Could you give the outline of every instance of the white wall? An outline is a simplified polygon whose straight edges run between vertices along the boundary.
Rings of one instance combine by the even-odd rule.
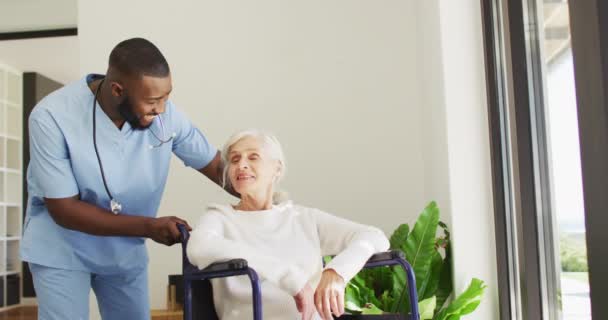
[[[468,319],[498,319],[498,298],[496,270],[496,256],[489,145],[489,134],[486,101],[480,1],[470,0],[456,2],[435,0],[418,3],[418,25],[420,29],[418,44],[422,92],[421,99],[424,117],[424,123],[428,124],[428,134],[424,140],[425,169],[427,182],[426,197],[441,199],[440,205],[452,232],[454,279],[455,291],[460,294],[474,277],[484,280],[488,287],[481,305]]]
[[[436,200],[441,212],[440,220],[450,223],[451,208],[450,193],[450,184],[448,164],[446,108],[445,104],[443,58],[441,39],[439,5],[438,1],[418,1],[416,5],[417,37],[415,44],[418,62],[417,67],[419,98],[422,117],[423,147],[425,187],[425,199]]]
[[[37,72],[49,78],[64,84],[76,80],[80,78],[79,63],[79,39],[75,36],[70,36],[66,37],[41,38],[18,40],[0,41],[0,60],[25,72]]]
[[[163,1],[83,1],[79,3],[80,72],[104,72],[109,51],[118,41],[135,36],[147,37],[160,47],[171,64],[175,90],[172,98],[207,135],[214,144],[221,145],[230,133],[242,128],[259,127],[276,132],[286,150],[289,172],[284,186],[297,202],[318,207],[355,220],[376,225],[389,233],[400,223],[413,221],[426,202],[422,146],[425,142],[418,88],[415,1],[386,1],[382,4],[366,1],[325,1],[288,2],[276,1],[191,2],[167,4]],[[214,201],[227,202],[229,198],[199,175],[174,161],[160,215],[179,215],[194,223],[206,203]],[[153,308],[164,307],[166,275],[180,271],[180,249],[149,244],[151,299]],[[112,16],[112,24],[99,24],[99,16]]]
[[[76,27],[77,21],[77,0],[55,0],[51,1],[45,0],[7,0],[1,1],[0,8],[0,32],[14,32],[23,31],[42,30],[66,28],[72,28]]]

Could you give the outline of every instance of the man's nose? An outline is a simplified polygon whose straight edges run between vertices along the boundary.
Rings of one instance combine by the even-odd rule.
[[[166,103],[165,101],[161,101],[158,105],[153,108],[152,113],[155,115],[163,114],[166,110]]]

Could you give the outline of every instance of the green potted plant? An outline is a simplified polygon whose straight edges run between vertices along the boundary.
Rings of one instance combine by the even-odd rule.
[[[478,279],[473,279],[465,291],[453,299],[449,298],[453,295],[450,233],[446,225],[439,220],[439,210],[435,202],[430,202],[418,218],[411,232],[408,224],[402,224],[393,233],[390,238],[390,245],[392,250],[401,250],[414,270],[416,279],[416,287],[419,300],[418,304],[421,320],[457,320],[475,310],[481,301],[485,287],[484,282]],[[397,320],[408,319],[410,305],[407,289],[406,274],[399,266],[364,269],[347,284],[345,295],[345,308],[349,314],[344,315],[338,319],[393,319]],[[436,236],[439,227],[442,231],[440,237]]]

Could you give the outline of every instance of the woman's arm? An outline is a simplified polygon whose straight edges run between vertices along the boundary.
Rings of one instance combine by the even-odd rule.
[[[360,224],[317,210],[313,210],[313,215],[315,219],[321,247],[322,255],[336,255],[326,266],[314,295],[315,306],[318,313],[326,320],[332,320],[332,312],[337,318],[344,313],[344,298],[345,284],[358,273],[372,254],[389,249],[389,243],[383,232],[376,228]]]
[[[359,272],[369,258],[375,253],[386,251],[389,247],[389,241],[382,231],[377,228],[357,223],[314,209],[312,208],[319,236],[322,255],[337,255],[326,265],[325,269],[333,269],[347,282]]]
[[[223,220],[218,214],[211,212],[203,214],[198,224],[191,233],[187,248],[187,256],[192,263],[202,269],[213,263],[233,259],[243,259],[247,260],[249,266],[253,268],[261,277],[267,280],[294,296],[304,287],[308,280],[304,273],[299,267],[286,264],[285,262],[261,252],[254,247],[245,242],[232,240],[225,238],[223,231]]]

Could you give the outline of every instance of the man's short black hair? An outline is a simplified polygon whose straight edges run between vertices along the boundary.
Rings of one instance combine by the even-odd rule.
[[[134,76],[139,77],[144,75],[156,77],[165,77],[169,75],[170,71],[169,66],[165,58],[160,51],[154,44],[147,40],[142,38],[133,38],[122,41],[115,46],[110,55],[109,62],[109,68],[117,71],[121,74],[127,76]]]

